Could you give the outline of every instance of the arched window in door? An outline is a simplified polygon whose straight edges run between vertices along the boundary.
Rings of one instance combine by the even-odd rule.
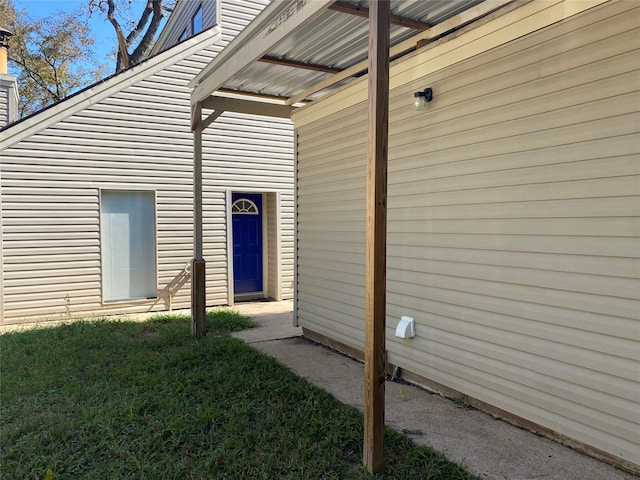
[[[240,198],[233,202],[232,207],[232,214],[238,214],[259,215],[259,211],[258,208],[254,202],[246,198]]]

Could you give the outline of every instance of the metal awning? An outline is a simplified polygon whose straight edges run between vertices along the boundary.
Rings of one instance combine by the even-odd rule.
[[[294,0],[273,2],[200,73],[189,85],[193,88],[192,104],[198,112],[210,95],[234,93],[278,100],[288,106],[315,100],[367,73],[368,43],[368,17],[370,0]],[[510,2],[510,0],[391,0],[390,59],[395,59],[460,28]],[[213,107],[212,99],[206,107]]]
[[[205,333],[205,264],[202,241],[202,131],[224,111],[283,117],[289,117],[295,105],[312,102],[368,72],[368,91],[369,127],[367,173],[365,283],[365,389],[364,462],[371,473],[379,471],[383,464],[384,414],[384,389],[386,358],[385,326],[386,292],[386,215],[389,81],[389,62],[462,27],[512,1],[501,0],[275,0],[191,82],[192,126],[194,133],[194,256],[192,274],[192,326],[195,335]],[[206,119],[201,118],[203,110],[213,110]]]

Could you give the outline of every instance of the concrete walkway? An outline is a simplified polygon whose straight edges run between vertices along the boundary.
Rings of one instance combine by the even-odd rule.
[[[506,423],[474,409],[460,408],[451,401],[416,387],[387,382],[385,419],[388,426],[396,430],[417,432],[409,435],[417,444],[427,445],[445,454],[450,460],[463,464],[473,473],[487,479],[507,480],[640,480],[637,476],[626,473],[562,445]],[[239,304],[235,307],[239,312],[254,319],[260,325],[254,329],[238,332],[236,336],[261,351],[274,357],[297,374],[329,392],[341,402],[363,410],[363,385],[364,369],[361,363],[303,338],[301,329],[292,326],[292,301]]]

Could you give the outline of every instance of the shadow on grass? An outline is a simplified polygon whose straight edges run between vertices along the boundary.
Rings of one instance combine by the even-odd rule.
[[[415,445],[404,436],[387,430],[385,475],[369,476],[361,466],[362,444],[362,414],[336,401],[332,396],[306,382],[275,361],[227,334],[254,324],[234,312],[225,309],[208,314],[209,335],[199,339],[191,338],[189,317],[172,315],[157,316],[145,322],[105,321],[76,322],[58,327],[4,334],[0,338],[1,381],[0,400],[2,427],[0,435],[3,479],[42,478],[221,479],[469,479],[473,477],[438,453]]]

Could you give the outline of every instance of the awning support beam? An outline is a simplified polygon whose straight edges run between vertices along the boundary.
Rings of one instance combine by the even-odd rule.
[[[328,8],[331,10],[358,16],[365,18],[369,18],[369,8],[362,7],[341,1],[337,1]],[[390,17],[390,23],[399,26],[416,30],[426,30],[431,27],[429,24],[409,18],[391,14]]]
[[[202,168],[202,137],[203,127],[202,122],[198,118],[194,131],[194,165],[193,169],[194,225],[193,233],[194,235],[194,254],[192,262],[191,283],[192,290],[191,296],[192,336],[204,336],[206,333],[206,277],[205,272],[206,268],[205,261],[203,257],[203,221]]]
[[[363,462],[370,473],[378,473],[384,469],[384,410],[386,367],[386,342],[385,335],[386,313],[386,274],[387,184],[389,93],[390,0],[379,0],[370,4],[369,32],[369,98],[368,105],[369,121],[366,198],[365,296],[365,358],[364,443]]]
[[[268,56],[263,56],[257,61],[264,63],[268,63],[288,67],[304,69],[312,71],[317,71],[332,74],[339,73],[341,69],[323,65],[314,64],[303,62]]]
[[[201,130],[203,131],[221,115],[224,113],[224,110],[217,110],[212,113],[205,119],[202,121],[201,126]]]
[[[205,99],[202,103],[202,108],[218,111],[230,111],[238,113],[266,116],[281,118],[290,118],[292,112],[296,107],[286,105],[262,102],[239,99],[212,95]]]

